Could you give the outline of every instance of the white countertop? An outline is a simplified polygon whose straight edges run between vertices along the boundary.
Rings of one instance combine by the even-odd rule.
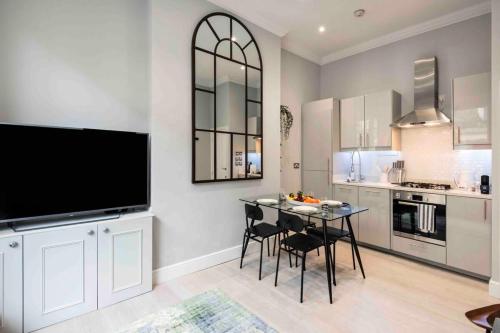
[[[479,192],[474,192],[463,190],[458,189],[444,190],[440,190],[420,189],[404,187],[389,183],[369,182],[362,182],[356,183],[348,182],[344,180],[334,180],[333,184],[354,186],[363,187],[381,188],[386,189],[395,190],[399,190],[415,192],[420,192],[440,194],[452,196],[456,196],[476,198],[487,199],[492,199],[492,194],[482,194]]]

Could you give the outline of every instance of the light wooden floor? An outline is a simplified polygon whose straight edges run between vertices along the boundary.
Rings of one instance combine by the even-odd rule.
[[[240,270],[238,261],[233,261],[202,271],[182,277],[156,287],[153,292],[39,331],[45,333],[54,332],[76,332],[98,333],[113,332],[146,315],[160,310],[204,291],[217,287],[281,332],[385,332],[482,332],[465,319],[464,311],[500,301],[488,296],[487,283],[369,249],[360,248],[367,278],[363,280],[359,270],[353,271],[349,244],[342,243],[337,246],[337,285],[334,289],[334,304],[329,304],[323,258],[311,253],[305,276],[304,303],[299,304],[300,280],[300,268],[290,269],[286,260],[281,261],[278,288],[273,286],[276,258],[264,258],[262,281],[258,281],[258,253],[253,253],[246,256],[244,268]]]

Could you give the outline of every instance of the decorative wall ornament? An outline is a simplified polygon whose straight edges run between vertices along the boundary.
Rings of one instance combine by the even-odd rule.
[[[282,140],[288,140],[290,133],[290,129],[292,128],[293,124],[293,116],[291,112],[289,111],[289,107],[284,105],[281,105],[280,110],[280,130],[282,138]]]

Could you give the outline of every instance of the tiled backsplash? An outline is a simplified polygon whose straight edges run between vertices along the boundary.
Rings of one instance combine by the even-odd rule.
[[[405,167],[407,171],[407,179],[416,180],[452,183],[454,178],[460,179],[460,172],[472,183],[478,181],[477,177],[484,174],[491,175],[492,155],[490,150],[453,150],[452,133],[452,126],[447,127],[403,129],[401,137],[401,152],[386,151],[382,152],[361,152],[362,164],[362,174],[370,181],[378,181],[384,166],[392,166],[392,162],[401,159],[405,160]],[[351,153],[347,152],[335,153],[335,173],[338,178],[345,177],[349,170]]]

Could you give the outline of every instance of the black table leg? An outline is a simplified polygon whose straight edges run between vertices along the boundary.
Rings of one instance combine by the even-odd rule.
[[[327,240],[327,221],[324,219],[322,219],[323,234],[324,240],[325,256],[327,275],[329,293],[329,297],[330,303],[331,305],[333,303],[332,292],[331,268],[330,263],[330,247],[327,245],[329,244]]]
[[[346,219],[349,230],[350,235],[351,243],[354,248],[359,265],[363,276],[364,279],[365,277],[365,275],[361,259],[358,248],[355,238],[352,228],[350,220],[350,216],[347,216]]]

